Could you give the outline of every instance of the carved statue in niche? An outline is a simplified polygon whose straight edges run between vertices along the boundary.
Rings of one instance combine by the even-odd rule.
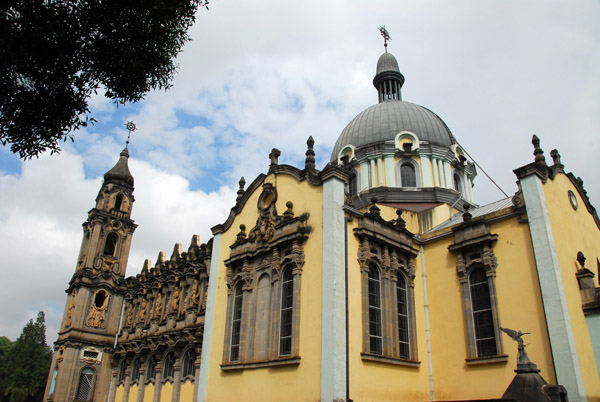
[[[154,318],[160,319],[162,312],[163,298],[161,289],[159,287],[159,291],[156,300],[156,302],[154,314]]]
[[[134,307],[133,309],[133,304],[130,303],[128,307],[128,309],[126,321],[126,327],[130,327],[132,326],[133,318],[133,313]]]
[[[171,304],[171,308],[172,312],[176,313],[177,312],[179,308],[179,304],[181,293],[178,283],[176,283]]]
[[[104,290],[98,290],[95,295],[91,304],[87,319],[86,320],[86,325],[90,327],[99,328],[106,328],[106,311],[108,306],[109,296]]]
[[[65,326],[67,327],[71,326],[76,302],[77,290],[73,290],[73,291],[71,295],[70,302],[68,307],[67,314],[65,321]]]
[[[191,300],[192,306],[197,306],[199,302],[200,292],[200,286],[198,280],[195,280],[193,287],[192,295],[191,296]]]
[[[140,310],[138,318],[139,318],[139,322],[144,322],[146,318],[146,313],[148,305],[148,302],[146,296],[146,291],[144,290],[143,294],[143,298],[141,304]]]

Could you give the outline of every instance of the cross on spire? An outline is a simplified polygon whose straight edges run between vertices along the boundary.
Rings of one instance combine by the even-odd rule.
[[[128,131],[128,135],[126,143],[126,148],[128,147],[130,140],[130,136],[132,132],[136,131],[137,128],[133,121],[129,121],[125,124],[124,124]]]
[[[381,25],[383,26],[378,27],[378,29],[384,39],[384,43],[385,51],[387,52],[388,41],[389,41],[392,39],[389,34],[389,33],[385,27],[385,25]]]

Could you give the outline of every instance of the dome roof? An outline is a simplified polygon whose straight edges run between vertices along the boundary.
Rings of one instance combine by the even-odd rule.
[[[133,187],[134,183],[134,179],[129,170],[128,165],[129,152],[126,147],[120,154],[120,157],[118,161],[112,169],[105,173],[104,178],[105,183],[110,182],[115,182]]]
[[[409,131],[415,134],[419,140],[450,147],[455,141],[450,131],[441,118],[427,108],[411,103],[398,100],[386,100],[370,107],[359,114],[344,128],[333,149],[331,157],[331,161],[337,160],[340,151],[348,144],[358,147],[373,143],[393,141],[398,133],[402,131]],[[380,57],[378,64],[378,72],[381,62],[387,62],[386,53]],[[391,56],[394,62],[396,60]]]
[[[387,53],[387,52],[382,54],[378,60],[377,64],[376,75],[385,72],[389,72],[391,71],[400,73],[399,65],[395,57],[391,53]]]

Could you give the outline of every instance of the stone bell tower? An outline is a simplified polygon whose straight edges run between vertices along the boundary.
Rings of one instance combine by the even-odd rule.
[[[106,401],[112,368],[111,363],[115,337],[119,329],[126,284],[124,278],[133,233],[137,225],[130,219],[133,201],[134,180],[128,168],[129,153],[127,147],[121,153],[117,164],[104,175],[104,181],[96,199],[96,206],[89,211],[87,220],[83,225],[83,238],[75,272],[66,291],[68,295],[58,338],[54,347],[54,354],[44,400],[61,401]]]

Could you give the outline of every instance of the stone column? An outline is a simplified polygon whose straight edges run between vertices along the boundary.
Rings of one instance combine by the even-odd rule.
[[[439,172],[438,163],[436,158],[432,156],[431,158],[433,174],[434,183],[432,184],[435,186],[440,186]]]
[[[141,364],[140,370],[140,374],[138,382],[138,393],[136,401],[139,402],[143,402],[145,391],[145,384],[146,366],[147,360],[145,359]]]
[[[181,389],[181,374],[182,364],[181,353],[175,353],[179,355],[176,359],[174,363],[173,389],[172,398],[172,402],[179,402]]]
[[[195,372],[195,379],[194,383],[195,387],[194,390],[193,401],[191,402],[198,402],[198,398],[200,383],[200,369],[202,353],[201,350],[196,350],[196,358],[194,362]]]
[[[154,393],[153,398],[154,401],[160,401],[161,390],[162,386],[162,360],[161,360],[157,362],[155,370],[156,370],[155,381]]]
[[[364,161],[359,164],[360,169],[359,171],[360,177],[360,181],[359,185],[360,185],[359,191],[362,191],[368,188],[369,188],[369,165],[368,161]]]
[[[111,381],[110,380],[109,390],[109,394],[108,401],[111,402],[115,402],[115,396],[117,385],[118,368],[117,367],[113,367]]]
[[[129,396],[131,381],[131,372],[132,374],[131,365],[129,361],[128,363],[125,372],[124,391],[123,402],[128,402],[129,400]]]
[[[385,186],[390,187],[396,187],[394,164],[393,161],[394,163],[393,155],[386,155],[384,156],[385,178]]]
[[[377,175],[375,161],[376,160],[372,159],[368,162],[370,162],[370,174],[369,187],[375,187],[376,185],[376,179]]]
[[[325,171],[323,182],[323,217],[322,292],[321,377],[321,401],[326,402],[346,400],[346,331],[345,270],[345,237],[346,223],[343,209],[344,201],[344,181],[333,171]]]
[[[378,186],[380,187],[384,185],[384,180],[383,169],[382,158],[377,158],[377,167],[378,175],[377,173],[378,181]]]
[[[421,161],[420,166],[421,164],[422,182],[422,187],[434,187],[432,174],[431,160],[428,155],[420,155]]]

